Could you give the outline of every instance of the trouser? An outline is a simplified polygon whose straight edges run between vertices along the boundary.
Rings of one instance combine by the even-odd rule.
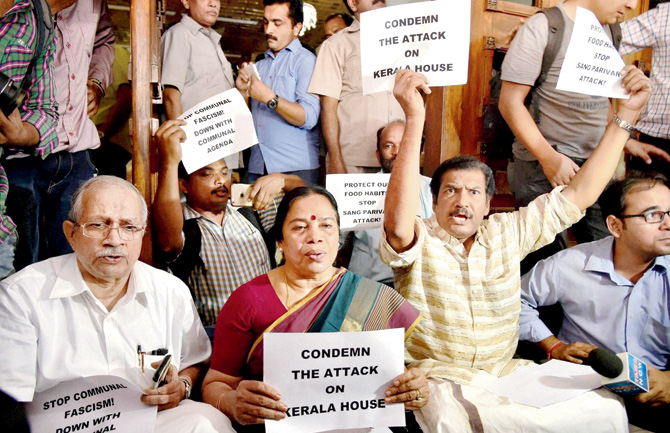
[[[7,213],[17,225],[18,242],[15,254],[14,266],[17,271],[32,263],[52,257],[73,252],[63,232],[62,224],[67,219],[72,195],[81,184],[96,174],[96,169],[91,160],[89,151],[70,153],[64,151],[48,155],[44,160],[36,156],[10,159],[3,162],[9,181],[9,191],[6,203]]]
[[[0,280],[10,275],[14,272],[14,268],[13,263],[17,240],[17,233],[15,228],[4,240],[0,245]]]
[[[516,208],[525,207],[538,196],[550,192],[553,188],[543,172],[542,167],[538,161],[526,161],[517,158],[509,162],[507,170],[510,188],[514,194]],[[601,239],[610,235],[602,215],[601,210],[597,203],[587,209],[585,217],[571,227],[572,232],[578,243],[583,243]],[[521,264],[521,271],[522,275],[533,267],[537,261],[546,258],[567,247],[567,236],[564,232],[557,236],[554,242],[528,255]],[[573,159],[580,167],[586,160]]]
[[[629,157],[626,165],[628,170],[637,170],[645,172],[652,172],[652,171],[661,173],[667,176],[670,176],[670,163],[659,158],[652,158],[652,164],[646,164],[642,159],[635,157]],[[669,153],[670,153],[670,139],[667,139],[655,137],[644,134],[640,134],[639,141],[656,146]]]

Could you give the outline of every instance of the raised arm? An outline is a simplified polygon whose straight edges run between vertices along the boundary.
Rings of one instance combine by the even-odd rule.
[[[178,165],[182,158],[181,143],[186,137],[180,126],[186,123],[181,120],[167,120],[158,130],[156,135],[159,159],[158,184],[151,212],[153,225],[153,230],[157,244],[160,250],[170,255],[176,256],[181,250],[183,246],[182,232],[183,228],[183,214],[180,199],[178,175]]]
[[[425,108],[419,89],[427,93],[432,93],[424,75],[408,70],[400,70],[396,76],[394,95],[402,107],[406,117],[406,126],[399,152],[394,165],[388,185],[385,206],[384,228],[389,243],[396,252],[401,252],[410,248],[414,242],[414,229],[415,211],[418,207],[420,186],[420,154],[421,140],[425,118]]]
[[[610,122],[598,146],[570,183],[562,192],[565,197],[576,205],[583,211],[594,203],[612,177],[620,159],[624,146],[630,137],[630,133],[613,122]],[[632,125],[637,121],[641,110],[649,98],[651,90],[651,81],[636,67],[629,65],[622,70],[623,84],[630,96],[628,100],[619,100],[617,113],[618,117]]]
[[[535,156],[541,165],[545,175],[553,187],[568,184],[580,168],[570,158],[556,151],[544,137],[538,128],[525,103],[526,98],[531,89],[531,86],[507,81],[503,81],[501,89],[499,108],[502,115],[517,139],[525,147]]]

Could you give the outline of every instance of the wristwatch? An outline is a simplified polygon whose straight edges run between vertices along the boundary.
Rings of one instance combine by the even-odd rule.
[[[619,115],[614,114],[613,121],[615,123],[621,128],[627,131],[632,134],[634,131],[634,126],[619,117],[617,116]]]
[[[183,382],[185,386],[185,390],[183,398],[184,400],[189,398],[191,394],[191,386],[190,382],[186,379],[185,378],[181,378],[179,379]]]
[[[278,96],[279,95],[275,94],[274,98],[268,101],[267,103],[267,107],[272,110],[275,111],[276,111],[278,104]]]

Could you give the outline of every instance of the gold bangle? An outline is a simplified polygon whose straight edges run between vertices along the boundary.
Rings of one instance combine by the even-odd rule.
[[[225,396],[225,392],[220,395],[221,396],[217,399],[216,406],[215,404],[216,409],[222,412],[223,412],[220,407],[220,403],[224,396]]]

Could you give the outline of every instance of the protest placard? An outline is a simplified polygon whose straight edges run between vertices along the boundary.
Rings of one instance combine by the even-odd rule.
[[[363,332],[314,333],[265,333],[263,342],[264,382],[274,387],[281,393],[283,402],[289,406],[286,418],[278,421],[266,420],[267,433],[306,433],[348,428],[405,426],[404,404],[393,404],[387,405],[384,400],[385,392],[395,378],[404,372],[404,328]]]
[[[182,144],[182,161],[186,170],[189,174],[211,163],[255,145],[258,141],[254,127],[252,116],[245,101],[237,89],[233,88],[203,101],[178,117],[188,123],[182,127],[186,134],[186,140]]]
[[[43,433],[68,433],[72,432],[97,433],[113,432],[126,433],[144,433],[153,431],[158,407],[144,404],[139,400],[143,392],[125,379],[115,376],[91,376],[64,382],[48,390],[35,394],[33,401],[27,404],[26,411],[32,432]]]
[[[561,70],[556,89],[591,95],[625,99],[629,98],[621,84],[622,80],[619,74],[625,64],[595,15],[588,9],[577,7],[573,31]]]
[[[381,227],[384,213],[384,205],[387,186],[391,174],[332,174],[326,176],[326,188],[335,198],[338,204],[341,230],[355,230],[372,229]]]
[[[410,69],[425,74],[431,86],[461,85],[467,83],[470,39],[470,0],[440,0],[400,5],[372,10],[361,14],[361,62],[363,95],[393,89],[396,72],[400,69]]]

